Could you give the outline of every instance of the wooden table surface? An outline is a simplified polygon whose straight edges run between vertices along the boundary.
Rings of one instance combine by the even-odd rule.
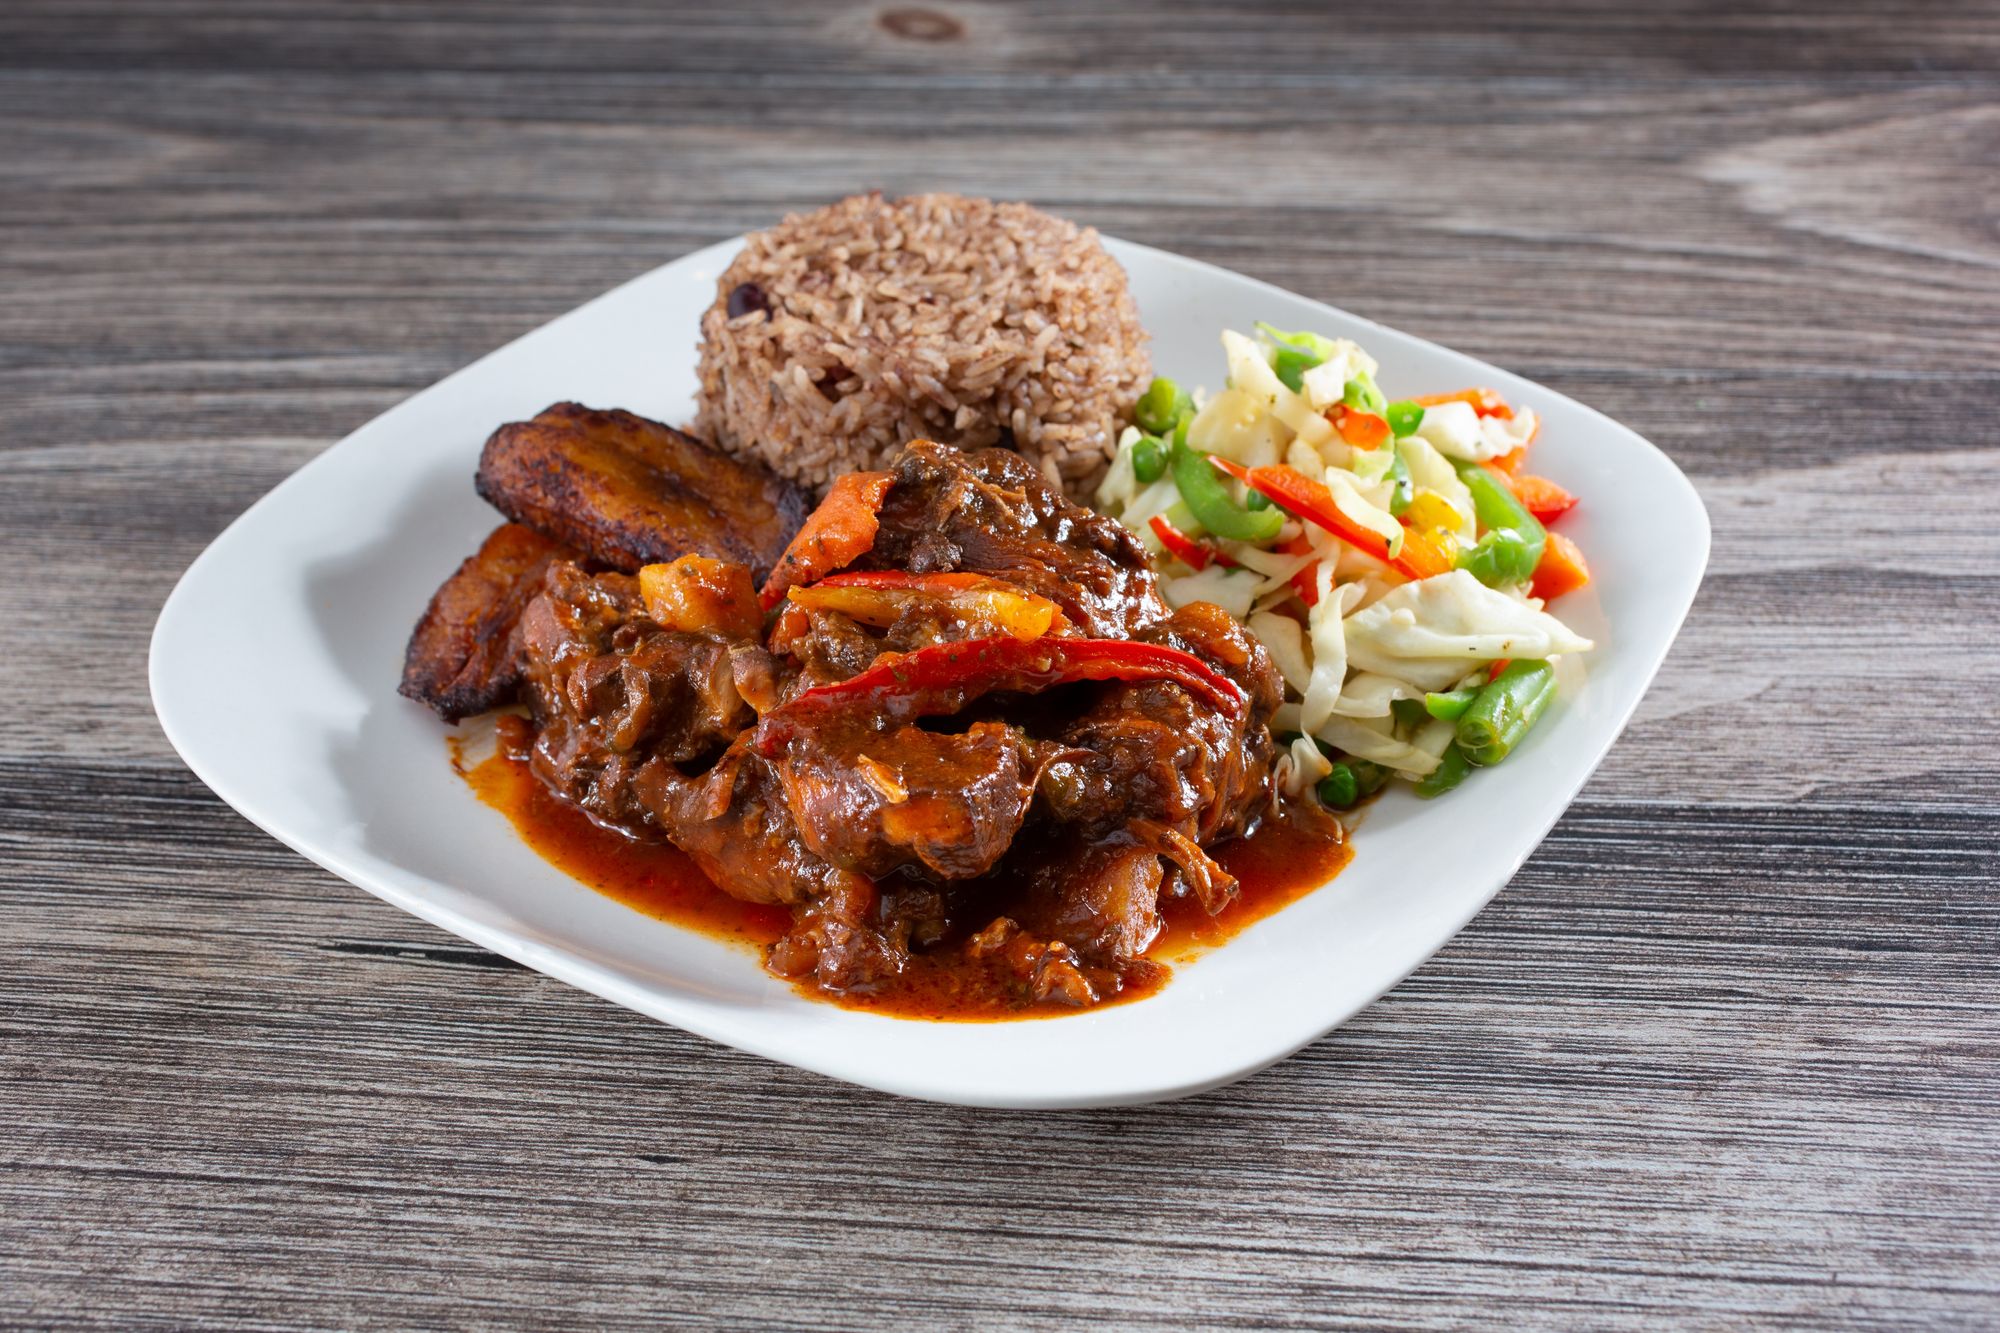
[[[1144,1325],[1993,1326],[2000,1321],[2000,762],[1994,747],[2000,690],[2000,12],[1993,4],[1597,6],[926,5],[465,3],[397,6],[12,0],[0,28],[0,1190],[0,1320],[13,1325],[751,1324],[771,1327]],[[1684,634],[1629,733],[1512,886],[1436,959],[1340,1031],[1247,1083],[1176,1105],[1089,1113],[1005,1114],[902,1102],[715,1047],[465,946],[310,866],[219,803],[173,756],[148,707],[144,661],[152,618],[182,569],[246,505],[343,434],[465,362],[640,271],[798,208],[867,186],[1022,196],[1111,232],[1230,266],[1515,368],[1634,425],[1690,473],[1714,517],[1714,561]]]

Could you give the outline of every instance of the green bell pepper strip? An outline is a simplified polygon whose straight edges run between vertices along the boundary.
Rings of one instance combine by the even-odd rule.
[[[1479,526],[1483,533],[1477,544],[1461,554],[1458,567],[1472,573],[1481,582],[1494,587],[1530,582],[1548,541],[1546,529],[1491,470],[1474,462],[1454,461],[1455,470],[1470,492]]]
[[[1343,401],[1349,408],[1380,416],[1385,414],[1388,404],[1385,396],[1377,386],[1370,374],[1364,371],[1348,380],[1344,386]]]
[[[1255,327],[1275,343],[1270,355],[1272,369],[1277,378],[1295,393],[1302,392],[1304,372],[1324,363],[1337,349],[1332,341],[1310,332],[1286,333],[1260,321]]]
[[[1224,481],[1211,464],[1209,455],[1193,449],[1177,439],[1171,450],[1169,464],[1172,476],[1183,500],[1201,527],[1218,538],[1257,544],[1272,540],[1283,526],[1286,515],[1276,507],[1252,513],[1233,500]]]
[[[1412,401],[1405,400],[1389,403],[1383,415],[1389,423],[1394,438],[1399,439],[1407,438],[1415,435],[1425,415],[1425,408]]]
[[[1392,485],[1389,507],[1390,515],[1400,518],[1407,509],[1414,498],[1414,484],[1412,475],[1401,451],[1392,444],[1390,448],[1391,462],[1388,474]]]
[[[1479,690],[1471,687],[1447,692],[1427,692],[1423,701],[1426,712],[1432,717],[1444,721],[1458,721],[1477,698]]]
[[[1194,414],[1192,397],[1173,380],[1161,377],[1153,380],[1134,408],[1133,419],[1141,429],[1154,436],[1163,436]]]
[[[1460,784],[1470,772],[1470,763],[1464,751],[1455,743],[1448,747],[1440,760],[1439,766],[1415,784],[1416,795],[1427,799],[1435,797],[1451,790]]]
[[[1312,364],[1320,364],[1331,358],[1338,349],[1336,341],[1310,331],[1288,332],[1277,329],[1259,320],[1255,325],[1257,330],[1278,344],[1290,347],[1314,358]]]
[[[1478,696],[1457,722],[1456,743],[1470,763],[1483,766],[1499,763],[1506,758],[1544,712],[1556,693],[1555,672],[1545,661],[1515,661],[1478,692]]]

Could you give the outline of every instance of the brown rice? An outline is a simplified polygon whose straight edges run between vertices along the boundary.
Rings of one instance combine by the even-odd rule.
[[[1150,375],[1144,336],[1124,273],[1091,231],[1024,205],[935,193],[890,201],[873,194],[851,197],[756,234],[718,280],[717,299],[702,320],[698,430],[722,447],[759,458],[780,473],[818,490],[843,472],[880,466],[909,438],[930,438],[972,447],[1003,443],[1030,457],[1074,495],[1088,495],[1113,456],[1119,430]]]

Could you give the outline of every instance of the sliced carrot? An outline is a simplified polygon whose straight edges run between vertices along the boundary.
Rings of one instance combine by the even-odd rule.
[[[1420,396],[1412,400],[1421,407],[1439,406],[1454,401],[1467,403],[1473,407],[1478,416],[1512,420],[1515,410],[1495,391],[1485,388],[1469,388],[1455,392]]]
[[[1327,414],[1327,418],[1345,442],[1351,446],[1365,450],[1373,450],[1391,442],[1392,433],[1386,417],[1336,404]]]
[[[1546,523],[1563,514],[1576,505],[1577,498],[1558,484],[1546,478],[1525,474],[1518,474],[1503,477],[1517,498],[1535,518]]]
[[[1558,533],[1550,532],[1541,558],[1535,570],[1531,586],[1532,595],[1545,601],[1551,600],[1587,585],[1591,578],[1581,550],[1568,538]]]
[[[856,472],[839,477],[796,534],[761,591],[760,600],[765,611],[778,606],[791,586],[811,583],[851,563],[871,549],[879,527],[878,513],[895,477],[889,472]]]
[[[1515,474],[1524,463],[1528,452],[1527,445],[1523,444],[1507,453],[1490,460],[1489,465],[1501,472],[1510,475]]]

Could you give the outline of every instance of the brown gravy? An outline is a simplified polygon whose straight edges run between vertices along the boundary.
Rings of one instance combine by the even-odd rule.
[[[502,718],[500,744],[488,759],[464,764],[454,742],[454,763],[481,800],[506,815],[524,841],[548,862],[588,886],[644,914],[743,947],[760,958],[764,948],[782,937],[792,922],[789,908],[741,902],[719,890],[681,851],[668,844],[640,842],[603,827],[551,794],[532,774],[521,754],[527,731],[516,719]],[[1123,1003],[1155,992],[1171,977],[1170,963],[1185,963],[1334,878],[1352,856],[1338,822],[1311,807],[1264,823],[1253,836],[1215,849],[1216,859],[1240,882],[1239,898],[1213,919],[1187,899],[1162,902],[1164,929],[1147,953],[1159,965],[1149,979],[1128,984],[1110,1003]],[[831,996],[807,983],[796,986],[804,995],[867,1011],[934,1021],[975,1021],[1054,1016],[1081,1012],[1060,1004],[1003,1007],[964,995],[949,952],[918,956],[890,994]]]

